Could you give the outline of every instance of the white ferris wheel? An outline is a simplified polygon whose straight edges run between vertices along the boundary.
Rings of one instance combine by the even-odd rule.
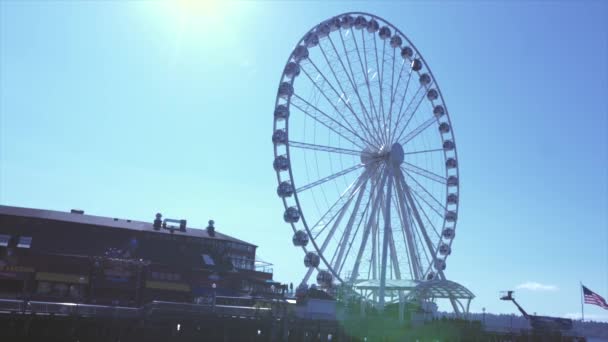
[[[383,307],[385,303],[401,298],[417,284],[437,280],[445,280],[446,259],[451,254],[459,208],[459,176],[456,143],[448,111],[436,79],[421,54],[404,34],[385,20],[367,13],[345,13],[322,22],[305,34],[292,51],[282,72],[274,110],[274,166],[278,182],[277,193],[285,205],[284,219],[294,229],[293,244],[304,249],[305,284],[316,269],[318,286],[329,288],[337,284],[348,285]]]

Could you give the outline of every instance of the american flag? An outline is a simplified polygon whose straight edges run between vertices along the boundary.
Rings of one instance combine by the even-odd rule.
[[[608,304],[604,298],[598,294],[590,290],[586,287],[582,285],[584,297],[584,302],[590,304],[596,305],[608,310]]]

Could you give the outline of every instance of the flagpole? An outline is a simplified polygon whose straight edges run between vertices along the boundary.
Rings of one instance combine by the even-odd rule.
[[[584,302],[583,297],[584,299],[583,288],[582,281],[579,281],[580,285],[581,297],[581,307],[582,317],[581,322],[584,322]]]

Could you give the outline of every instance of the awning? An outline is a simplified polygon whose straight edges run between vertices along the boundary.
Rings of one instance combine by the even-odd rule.
[[[190,292],[190,286],[187,284],[183,283],[179,283],[159,281],[146,281],[145,286],[147,287],[145,288],[155,289],[175,291],[186,292]]]
[[[84,284],[88,284],[89,281],[88,276],[73,274],[54,273],[48,272],[38,272],[36,275],[36,280],[43,281],[62,282],[69,283]]]

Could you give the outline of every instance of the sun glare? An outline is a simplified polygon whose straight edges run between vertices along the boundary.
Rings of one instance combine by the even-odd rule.
[[[171,1],[172,5],[177,13],[176,13],[181,19],[185,19],[210,18],[214,16],[220,16],[224,2],[215,0],[175,0]]]
[[[170,64],[175,65],[180,64],[182,60],[191,54],[205,50],[205,58],[209,60],[216,58],[220,60],[222,51],[237,45],[240,36],[238,32],[244,27],[256,8],[246,3],[230,1],[204,0],[168,0],[166,1],[154,1],[138,3],[138,7],[147,14],[144,17],[147,25],[152,25],[161,30],[162,37],[166,39]]]

